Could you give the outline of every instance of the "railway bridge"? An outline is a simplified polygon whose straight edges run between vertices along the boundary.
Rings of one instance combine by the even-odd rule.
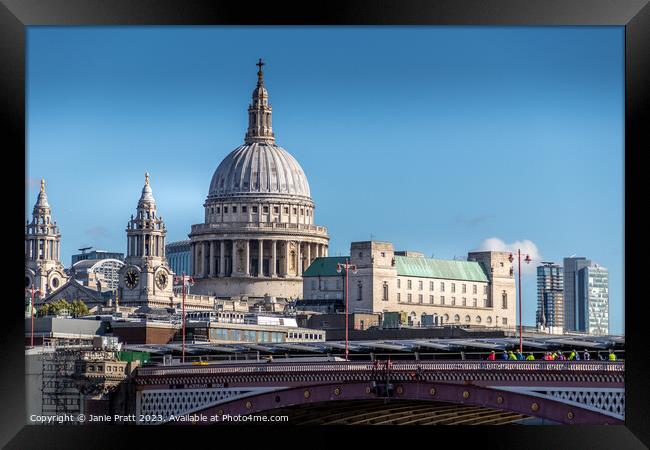
[[[146,424],[179,424],[179,417],[190,418],[198,424],[219,424],[224,416],[267,415],[282,411],[316,409],[328,404],[336,408],[354,410],[355,406],[365,408],[374,403],[383,402],[383,406],[374,410],[391,410],[390,405],[399,405],[402,416],[417,405],[428,409],[432,417],[453,405],[474,411],[482,410],[512,414],[519,417],[531,417],[564,424],[624,424],[624,361],[472,361],[468,360],[422,361],[387,361],[364,362],[333,361],[319,362],[260,362],[149,366],[138,368],[134,379],[136,388],[136,418],[146,417]],[[367,417],[373,416],[367,411],[355,411]]]

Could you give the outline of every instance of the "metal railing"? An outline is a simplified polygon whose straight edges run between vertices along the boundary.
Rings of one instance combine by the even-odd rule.
[[[205,232],[227,230],[251,230],[253,231],[262,229],[266,231],[271,230],[277,230],[286,231],[290,230],[299,231],[310,231],[325,235],[327,234],[327,227],[310,224],[293,223],[271,222],[252,222],[225,222],[223,223],[213,223],[192,225],[192,233],[199,232]]]
[[[493,371],[522,372],[553,372],[564,371],[588,373],[593,372],[625,372],[624,361],[478,361],[402,362],[396,361],[391,363],[391,370],[396,373],[403,372],[411,372],[416,370],[427,371],[465,371],[470,372]],[[138,377],[155,376],[206,374],[222,374],[301,373],[336,372],[340,373],[353,372],[360,373],[371,372],[378,367],[372,362],[344,362],[276,363],[252,363],[244,366],[223,364],[208,366],[190,366],[186,365],[159,367],[144,367],[138,368]]]

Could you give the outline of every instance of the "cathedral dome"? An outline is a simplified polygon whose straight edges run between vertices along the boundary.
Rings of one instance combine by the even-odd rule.
[[[296,159],[284,149],[273,142],[253,142],[241,146],[232,151],[220,164],[213,175],[209,191],[209,197],[215,197],[252,194],[264,194],[297,196],[310,198],[310,190],[306,175]]]
[[[249,122],[244,144],[236,148],[220,163],[211,180],[208,199],[217,199],[224,196],[259,195],[276,196],[280,195],[301,197],[311,202],[309,186],[304,171],[294,157],[276,143],[272,128],[272,109],[268,100],[268,92],[265,87],[262,68],[264,64],[260,58],[258,65],[259,69],[257,85],[252,94],[252,100],[248,110]]]

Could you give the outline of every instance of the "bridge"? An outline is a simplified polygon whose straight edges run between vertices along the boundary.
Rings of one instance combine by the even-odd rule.
[[[417,404],[435,418],[438,410],[445,411],[455,405],[457,411],[471,411],[473,415],[507,413],[514,417],[530,417],[563,424],[624,424],[624,361],[477,361],[465,360],[413,361],[242,362],[195,365],[146,366],[138,368],[134,380],[136,388],[136,417],[144,416],[147,424],[179,423],[177,417],[188,417],[200,424],[218,424],[214,417],[233,416],[266,415],[289,411],[304,411],[328,404],[350,410],[367,418],[377,411],[395,411],[408,419]],[[378,401],[384,407],[376,407]]]

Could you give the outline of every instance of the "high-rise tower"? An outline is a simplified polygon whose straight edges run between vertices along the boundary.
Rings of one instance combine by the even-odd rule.
[[[545,262],[537,268],[537,284],[538,302],[536,315],[538,324],[547,328],[553,328],[557,327],[560,332],[564,327],[564,322],[563,267],[557,264],[550,262]]]

